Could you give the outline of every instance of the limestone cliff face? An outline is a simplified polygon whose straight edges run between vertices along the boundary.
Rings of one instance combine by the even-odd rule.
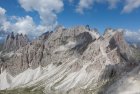
[[[29,41],[27,35],[20,34],[14,35],[13,31],[12,33],[8,35],[5,41],[3,49],[6,51],[15,51],[21,47],[23,47],[28,44]]]
[[[96,29],[91,29],[88,27],[80,26],[75,28],[66,29],[61,27],[57,28],[55,32],[49,32],[45,33],[37,39],[23,47],[17,50],[17,51],[8,57],[10,58],[3,61],[6,65],[5,69],[14,75],[18,75],[18,74],[23,72],[28,69],[35,69],[39,66],[45,67],[41,70],[43,70],[44,74],[42,74],[41,78],[33,83],[28,84],[33,86],[34,84],[45,87],[46,94],[88,94],[83,92],[88,91],[90,94],[98,88],[107,80],[111,79],[115,76],[117,77],[123,73],[129,71],[136,66],[135,64],[130,67],[133,56],[133,50],[127,43],[124,39],[123,35],[123,31],[112,29],[106,29],[105,35],[101,36]],[[19,36],[20,42],[15,40],[16,38],[11,34],[7,39],[7,43],[5,47],[8,48],[11,43],[13,48],[15,45],[24,46],[19,43],[25,39]],[[27,43],[24,41],[25,45]]]
[[[110,64],[116,64],[124,62],[128,62],[131,55],[132,54],[128,44],[125,41],[123,37],[123,32],[118,30],[110,29],[106,30],[104,35],[100,36],[97,30],[93,29],[93,30],[83,26],[79,27],[81,26],[69,29],[65,29],[61,27],[57,28],[58,29],[54,32],[48,32],[43,34],[38,38],[40,39],[35,40],[29,44],[27,44],[27,37],[22,35],[18,35],[14,36],[13,32],[9,37],[8,35],[5,46],[6,49],[11,49],[11,50],[16,48],[17,50],[9,61],[6,62],[12,62],[7,64],[13,64],[13,66],[9,67],[13,72],[14,74],[18,74],[18,73],[23,71],[30,67],[35,68],[39,66],[39,65],[46,66],[51,63],[56,64],[54,65],[59,65],[59,63],[63,63],[65,61],[69,58],[75,57],[80,59],[81,61],[78,62],[86,61],[95,62],[96,57],[100,54],[100,58],[97,58],[96,62],[102,62]],[[20,47],[24,47],[22,48],[18,49]],[[25,47],[22,46],[26,45]]]

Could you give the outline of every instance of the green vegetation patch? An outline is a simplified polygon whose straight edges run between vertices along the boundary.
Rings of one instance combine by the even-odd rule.
[[[44,88],[40,88],[33,91],[33,87],[29,88],[21,88],[10,90],[2,90],[1,89],[0,94],[44,94],[43,89]]]

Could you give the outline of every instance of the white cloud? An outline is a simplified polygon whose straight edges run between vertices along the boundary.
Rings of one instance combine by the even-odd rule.
[[[27,34],[33,32],[34,31],[36,30],[34,30],[36,26],[35,25],[33,21],[32,17],[28,16],[24,17],[18,18],[17,19],[16,23],[13,24],[13,28],[14,26],[13,31],[14,31],[18,33]]]
[[[46,27],[40,26],[40,25],[38,26],[35,24],[32,18],[33,17],[28,16],[22,17],[11,16],[10,18],[12,19],[8,20],[8,19],[5,13],[6,13],[6,10],[4,8],[0,7],[0,32],[3,31],[8,32],[6,31],[11,32],[20,33],[24,34],[33,35],[35,36],[40,34],[44,32],[45,30],[46,32]],[[14,23],[10,21],[13,20],[14,20]]]
[[[78,5],[76,11],[82,14],[84,10],[84,9],[88,9],[92,8],[92,6],[94,2],[94,0],[80,0]]]
[[[6,10],[4,8],[0,7],[0,30],[6,31],[6,29],[7,31],[10,23],[7,21],[6,14],[5,16]]]
[[[76,11],[79,13],[84,13],[85,8],[86,9],[90,9],[94,6],[95,2],[97,4],[102,4],[100,3],[107,4],[108,4],[109,9],[113,9],[116,8],[118,3],[122,3],[124,5],[122,11],[122,13],[129,13],[136,9],[140,7],[140,0],[79,0],[79,2],[77,6]]]
[[[15,23],[11,23],[10,25],[11,25],[10,29],[11,27],[11,30],[17,33],[20,33],[29,35],[33,36],[37,36],[41,34],[47,30],[48,28],[48,27],[41,25],[36,25],[35,22],[34,22],[32,17],[30,16],[27,16],[23,17],[13,17],[13,18],[15,21]]]
[[[4,8],[0,7],[0,24],[4,22],[5,20],[5,16],[6,10]]]
[[[126,3],[124,7],[122,12],[125,13],[129,13],[133,11],[135,9],[140,7],[140,0],[126,0]]]
[[[116,8],[118,3],[121,1],[119,0],[107,0],[107,1],[109,4],[109,8],[112,9],[112,8]]]
[[[27,11],[37,11],[39,14],[42,21],[42,24],[48,26],[52,26],[56,24],[57,22],[57,15],[55,15],[63,10],[63,0],[54,0],[56,1],[52,0],[19,0],[19,2],[23,8]]]
[[[126,39],[131,42],[139,42],[140,40],[140,30],[133,32],[135,31],[126,30],[125,35]]]
[[[94,3],[100,4],[101,3],[107,4],[106,3],[110,6],[108,6],[110,10],[111,9],[116,8],[119,1],[120,3],[120,0],[80,0],[76,9],[77,12],[80,13],[84,13],[84,10],[87,9],[91,9],[93,7]]]
[[[6,11],[6,10],[1,7],[0,8],[0,15],[5,15]]]

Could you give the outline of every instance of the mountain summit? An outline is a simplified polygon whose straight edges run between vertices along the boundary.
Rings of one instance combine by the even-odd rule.
[[[3,49],[7,51],[15,51],[21,47],[22,47],[28,44],[29,40],[27,36],[28,35],[18,34],[14,35],[13,31],[12,33],[8,35],[5,41]]]
[[[2,60],[0,61],[1,65],[0,67],[1,69],[0,79],[4,79],[4,82],[0,82],[0,89],[2,90],[6,89],[15,90],[13,89],[28,88],[31,92],[40,90],[47,94],[122,94],[120,93],[108,93],[115,89],[108,90],[111,84],[122,77],[127,74],[139,65],[138,63],[139,61],[135,59],[136,53],[136,49],[130,46],[125,40],[123,34],[123,30],[107,28],[104,35],[100,35],[96,29],[91,29],[86,26],[80,26],[72,28],[68,29],[61,27],[57,28],[54,32],[49,32],[45,33],[37,39],[27,44],[27,38],[22,35],[18,35],[14,38],[13,34],[7,37],[5,48],[11,50],[16,47],[20,48],[11,55],[8,55],[11,53],[6,53],[5,55],[1,55]],[[19,43],[23,42],[23,44]]]

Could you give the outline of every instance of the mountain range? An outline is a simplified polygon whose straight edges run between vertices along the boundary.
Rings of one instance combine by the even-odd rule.
[[[14,33],[9,34],[6,39],[1,52],[0,53],[0,90],[0,94],[139,94],[140,92],[140,64],[139,66],[140,58],[140,49],[137,47],[126,42],[124,35],[124,31],[119,29],[114,29],[110,28],[106,29],[103,35],[100,35],[96,29],[92,29],[88,26],[79,26],[71,28],[58,27],[55,31],[47,32],[43,34],[33,41],[29,41],[29,39],[27,35],[20,34],[14,35]]]

